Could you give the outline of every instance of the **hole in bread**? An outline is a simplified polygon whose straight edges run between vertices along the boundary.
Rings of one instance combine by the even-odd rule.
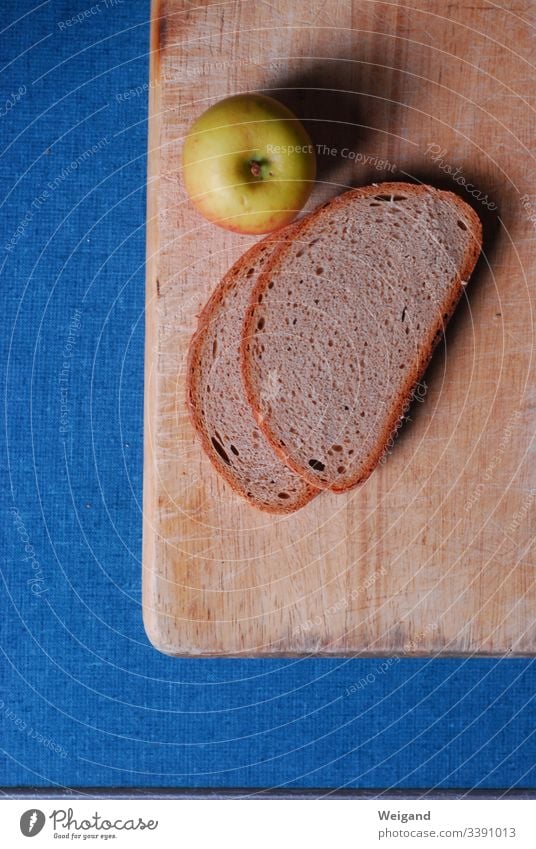
[[[337,467],[337,471],[339,474],[343,474],[346,470],[344,466],[343,467],[342,465]]]
[[[268,284],[268,289],[273,289],[274,285],[274,282],[272,281],[271,280]]]
[[[458,220],[457,223],[458,227],[463,230],[466,231],[468,229],[466,225],[462,220]]]
[[[288,493],[284,492],[279,492],[278,494],[278,498],[283,499],[289,499],[290,497],[290,495]]]
[[[232,444],[231,443],[230,448],[232,452],[235,456],[239,456],[239,452],[237,448]]]
[[[323,472],[325,469],[325,464],[324,464],[320,461],[316,459],[313,458],[309,460],[309,466],[315,471]]]
[[[343,451],[343,447],[342,446],[338,444],[333,444],[332,447],[333,451],[337,452],[341,452]]]
[[[296,257],[298,258],[302,257],[304,253],[304,249],[301,249],[301,250],[297,252]]]
[[[217,349],[217,339],[214,339],[212,347],[212,353],[214,359],[216,357]]]
[[[261,304],[263,299],[263,293],[259,294],[257,301],[260,305]]]
[[[230,460],[225,450],[219,441],[219,440],[212,436],[211,441],[214,448],[222,460],[228,465],[230,465]]]
[[[323,267],[320,267],[320,266],[316,268],[316,274],[320,276],[321,275],[322,275],[324,271]]]
[[[403,309],[401,318],[402,322],[404,322],[407,311],[407,307],[405,306]]]
[[[263,329],[265,324],[265,320],[264,317],[262,317],[258,320],[257,324],[257,328],[258,330],[262,330]]]
[[[252,267],[248,269],[247,276],[248,278],[252,276],[253,275],[255,271],[254,267]]]

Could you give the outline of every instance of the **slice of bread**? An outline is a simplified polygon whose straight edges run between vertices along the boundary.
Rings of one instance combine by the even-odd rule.
[[[389,183],[351,190],[324,205],[298,225],[292,238],[268,258],[254,288],[244,324],[241,357],[246,393],[261,429],[285,463],[315,486],[342,492],[365,480],[378,462],[400,422],[405,409],[475,265],[481,249],[482,232],[479,218],[469,205],[450,192],[404,183]],[[276,397],[265,390],[268,385],[280,387]]]
[[[200,315],[198,327],[190,346],[187,364],[187,401],[192,421],[206,453],[216,468],[231,487],[257,507],[275,513],[290,513],[308,502],[319,491],[289,469],[279,458],[260,431],[246,400],[239,364],[241,333],[246,309],[259,272],[264,264],[292,227],[255,244],[229,271],[214,292]]]

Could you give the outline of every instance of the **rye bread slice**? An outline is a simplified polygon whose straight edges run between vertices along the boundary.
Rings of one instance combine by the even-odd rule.
[[[330,201],[298,225],[292,238],[268,258],[254,288],[244,324],[241,357],[246,393],[260,427],[286,464],[316,486],[342,492],[365,480],[382,456],[427,365],[480,254],[482,234],[479,218],[469,205],[450,192],[404,183],[388,183],[352,190]],[[266,392],[266,386],[279,386],[278,394]]]
[[[254,245],[229,271],[214,292],[200,315],[197,330],[190,345],[187,363],[187,400],[192,422],[200,438],[203,448],[217,470],[232,488],[257,507],[275,513],[289,513],[306,504],[319,491],[289,469],[280,459],[260,431],[246,398],[239,365],[241,333],[245,314],[257,276],[264,263],[288,233],[288,228]]]

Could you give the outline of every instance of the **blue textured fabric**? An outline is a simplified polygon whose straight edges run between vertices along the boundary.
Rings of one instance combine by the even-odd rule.
[[[193,661],[166,659],[151,648],[142,629],[140,604],[145,184],[149,9],[146,1],[3,3],[1,126],[1,264],[3,301],[2,356],[5,397],[2,514],[4,566],[0,717],[1,785],[375,787],[529,787],[534,785],[534,666],[529,660],[406,660],[384,665],[378,660]]]

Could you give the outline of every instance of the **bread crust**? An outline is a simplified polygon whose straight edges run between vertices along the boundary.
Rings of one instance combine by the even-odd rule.
[[[469,221],[471,238],[463,264],[451,286],[450,296],[442,305],[441,316],[446,315],[446,319],[441,318],[431,327],[427,338],[423,343],[408,373],[404,388],[399,392],[386,425],[378,437],[375,450],[371,452],[370,460],[364,471],[331,484],[324,485],[304,466],[282,449],[267,417],[263,416],[252,378],[252,364],[248,348],[248,341],[253,335],[256,307],[259,296],[264,293],[274,270],[283,266],[288,245],[283,245],[268,259],[253,288],[243,327],[240,351],[240,362],[247,399],[261,431],[285,464],[310,483],[327,490],[339,493],[347,491],[367,480],[386,451],[391,438],[400,425],[406,406],[413,395],[416,386],[424,373],[464,290],[463,281],[467,281],[474,269],[482,248],[482,225],[476,212],[456,194],[424,185],[417,185],[400,182],[373,184],[351,190],[327,202],[296,225],[292,238],[305,241],[312,229],[316,227],[329,206],[330,211],[342,208],[351,200],[382,194],[395,194],[404,193],[411,196],[422,196],[433,193],[444,198],[455,205],[464,218]]]
[[[256,508],[274,514],[289,514],[303,507],[320,491],[318,487],[297,475],[304,483],[303,495],[289,504],[285,503],[268,505],[249,495],[232,473],[231,469],[224,464],[214,450],[204,424],[199,402],[199,385],[203,372],[201,361],[202,348],[206,332],[214,316],[226,295],[233,286],[237,277],[241,275],[246,267],[251,266],[262,252],[285,239],[293,232],[295,224],[261,240],[254,245],[233,265],[213,292],[199,316],[197,328],[191,340],[187,358],[186,393],[186,402],[192,424],[200,439],[202,448],[217,471],[234,490]],[[274,461],[277,462],[281,459],[274,450]]]

